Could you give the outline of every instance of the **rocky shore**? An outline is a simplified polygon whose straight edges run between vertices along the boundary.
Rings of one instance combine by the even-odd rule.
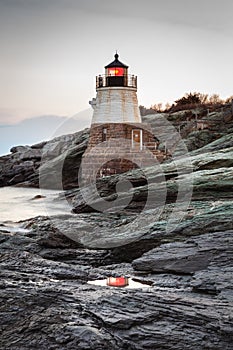
[[[78,173],[82,156],[87,147],[89,135],[89,128],[82,131],[54,138],[54,139],[30,146],[15,146],[11,148],[10,154],[0,157],[0,187],[13,185],[31,187],[41,187],[39,183],[40,182],[39,175],[42,176],[42,184],[43,182],[43,174],[49,173],[51,179],[46,181],[47,188],[57,188],[55,179],[57,174],[57,169],[62,167],[62,183],[63,189],[72,189],[78,187]],[[147,115],[142,117],[143,122],[147,123],[151,126],[154,133],[160,141],[159,149],[163,150],[167,145],[173,146],[174,139],[174,135],[180,133],[189,153],[204,147],[217,140],[233,132],[233,114],[231,104],[224,106],[221,111],[212,112],[208,117],[202,118],[203,111],[199,111],[200,115],[195,123],[195,115],[198,111],[182,111],[170,114],[166,113]],[[205,129],[199,128],[199,124],[204,124]],[[182,149],[181,155],[184,153]],[[178,148],[175,152],[178,153]]]
[[[57,350],[112,349],[121,350],[163,349],[184,350],[208,349],[213,350],[232,349],[233,337],[233,225],[232,221],[233,205],[233,134],[230,129],[202,146],[190,151],[188,167],[186,157],[177,157],[176,162],[168,161],[159,166],[101,179],[98,183],[98,191],[84,189],[88,204],[84,201],[82,191],[76,187],[70,171],[75,159],[77,169],[88,138],[88,131],[81,132],[70,138],[70,157],[67,161],[67,174],[64,178],[67,198],[74,213],[50,217],[36,217],[18,223],[19,230],[13,234],[5,224],[0,225],[0,328],[1,332],[0,349],[18,350],[41,349]],[[119,288],[97,285],[89,282],[104,279],[110,276],[127,276],[148,286],[143,288]],[[15,149],[10,157],[11,161],[1,158],[1,166],[7,169],[1,176],[2,185],[7,184],[11,175],[6,175],[12,163],[23,151]],[[155,199],[163,197],[165,188],[166,194],[162,208],[147,206],[148,194],[155,189]],[[48,168],[52,172],[61,156],[65,158],[66,150],[61,154],[61,148],[56,156],[52,156]],[[38,175],[33,171],[23,183],[37,186]],[[102,203],[103,199],[112,204],[103,213],[96,210]],[[130,190],[123,186],[117,191],[118,182],[126,183],[130,182],[134,185]],[[118,197],[128,206],[121,208],[121,202],[113,206]],[[41,146],[32,151],[39,152]],[[32,161],[25,157],[24,162]],[[182,199],[179,206],[179,195]]]

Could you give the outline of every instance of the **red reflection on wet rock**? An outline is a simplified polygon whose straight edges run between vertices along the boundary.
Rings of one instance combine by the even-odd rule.
[[[119,287],[124,287],[128,285],[129,284],[128,279],[129,278],[123,277],[108,277],[107,280],[107,284],[108,286]]]

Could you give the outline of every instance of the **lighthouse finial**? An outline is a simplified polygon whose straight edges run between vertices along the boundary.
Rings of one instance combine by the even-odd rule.
[[[116,48],[116,54],[114,56],[117,61],[119,56],[119,54],[118,56],[117,50]]]

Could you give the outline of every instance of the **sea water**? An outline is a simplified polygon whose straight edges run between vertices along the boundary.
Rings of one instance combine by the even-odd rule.
[[[14,187],[10,187],[4,187],[0,188],[0,223],[9,222],[14,222],[31,218],[38,216],[46,216],[51,215],[64,214],[64,211],[69,213],[71,211],[71,207],[67,209],[67,203],[61,200],[57,200],[60,191],[52,190],[42,190],[35,188]]]

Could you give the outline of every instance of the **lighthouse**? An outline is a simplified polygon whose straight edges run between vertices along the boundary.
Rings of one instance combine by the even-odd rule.
[[[93,114],[90,131],[88,146],[82,158],[82,179],[86,182],[94,181],[99,178],[122,173],[145,165],[145,157],[150,162],[157,157],[160,162],[164,156],[157,149],[158,141],[154,136],[150,126],[142,122],[138,105],[137,94],[137,76],[128,73],[128,66],[119,60],[119,55],[116,53],[112,62],[105,66],[105,74],[96,76],[96,96],[90,103],[93,109]]]

